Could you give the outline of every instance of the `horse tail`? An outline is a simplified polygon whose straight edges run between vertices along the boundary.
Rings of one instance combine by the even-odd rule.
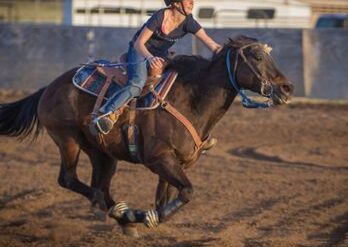
[[[35,128],[35,132],[33,136],[33,140],[35,140],[43,129],[38,118],[37,108],[38,108],[39,101],[45,89],[45,87],[39,90],[33,94],[15,102],[9,103],[0,104],[0,135],[15,137],[19,137],[21,140],[27,137]]]

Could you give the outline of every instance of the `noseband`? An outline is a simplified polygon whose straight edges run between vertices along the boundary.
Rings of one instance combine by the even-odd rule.
[[[240,88],[236,80],[236,73],[238,65],[238,59],[240,55],[243,60],[248,66],[255,75],[260,81],[261,85],[261,95],[268,98],[271,98],[273,94],[273,88],[272,83],[261,75],[252,65],[244,55],[244,49],[253,46],[261,46],[257,43],[252,43],[247,45],[243,46],[236,51],[236,56],[234,65],[233,74],[232,75],[231,68],[231,62],[230,60],[231,48],[227,50],[226,60],[226,64],[230,81],[232,85],[241,97],[243,106],[247,108],[267,108],[273,105],[271,102],[256,102],[251,99],[247,96],[242,88]],[[271,88],[270,92],[268,93],[265,92],[267,86]]]

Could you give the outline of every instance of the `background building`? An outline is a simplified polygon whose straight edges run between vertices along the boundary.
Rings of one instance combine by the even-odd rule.
[[[83,26],[105,26],[128,27],[137,27],[147,19],[152,12],[164,6],[163,0],[46,0],[0,0],[0,22],[19,22],[65,24]],[[196,6],[194,14],[197,19],[206,27],[220,28],[227,27],[256,27],[287,28],[305,28],[312,27],[320,14],[325,13],[348,13],[348,0],[342,0],[252,0],[201,0],[196,2]]]
[[[49,23],[62,24],[64,17],[63,13],[65,8],[64,3],[69,3],[69,1],[61,0],[0,0],[0,22],[31,23]]]
[[[334,13],[348,13],[348,1],[346,0],[332,0],[326,1],[328,0],[300,0],[300,1],[310,5],[311,11],[311,23],[313,26],[317,19],[321,14]]]
[[[66,24],[70,25],[87,26],[106,26],[129,27],[137,27],[146,20],[153,11],[164,6],[163,0],[46,0],[0,0],[0,22],[18,22]],[[196,6],[194,14],[197,19],[206,27],[220,28],[227,27],[256,27],[305,28],[312,27],[320,14],[325,13],[348,13],[348,0],[332,0],[328,1],[322,0],[246,0],[201,0],[196,2]]]
[[[205,0],[196,1],[193,15],[206,27],[222,28],[229,27],[286,27],[296,28],[310,27],[311,11],[309,5],[298,1],[268,0],[261,1],[257,0],[221,0],[217,1]],[[120,0],[116,1],[106,0],[74,0],[72,3],[72,25],[108,26],[135,27],[139,26],[148,18],[151,13],[160,8],[164,7],[163,0]]]

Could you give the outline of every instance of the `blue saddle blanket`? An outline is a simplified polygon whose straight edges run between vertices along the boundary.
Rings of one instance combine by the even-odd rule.
[[[75,74],[72,81],[75,86],[79,89],[94,96],[98,96],[101,90],[106,82],[106,77],[102,74],[97,71],[95,64],[102,64],[107,66],[111,62],[103,60],[98,60],[89,65],[85,65],[79,68]],[[164,72],[160,80],[154,88],[157,93],[164,99],[168,93],[171,87],[177,76],[176,72],[168,70]],[[156,99],[152,93],[148,93],[137,100],[137,109],[151,109],[156,108],[159,104]],[[104,97],[106,100],[113,96],[115,93],[125,86],[116,81],[113,81],[110,85]]]

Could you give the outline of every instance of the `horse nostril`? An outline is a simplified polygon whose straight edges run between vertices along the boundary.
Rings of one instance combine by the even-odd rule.
[[[292,84],[282,84],[280,88],[283,93],[288,95],[292,94],[293,90],[293,88],[294,88]]]

